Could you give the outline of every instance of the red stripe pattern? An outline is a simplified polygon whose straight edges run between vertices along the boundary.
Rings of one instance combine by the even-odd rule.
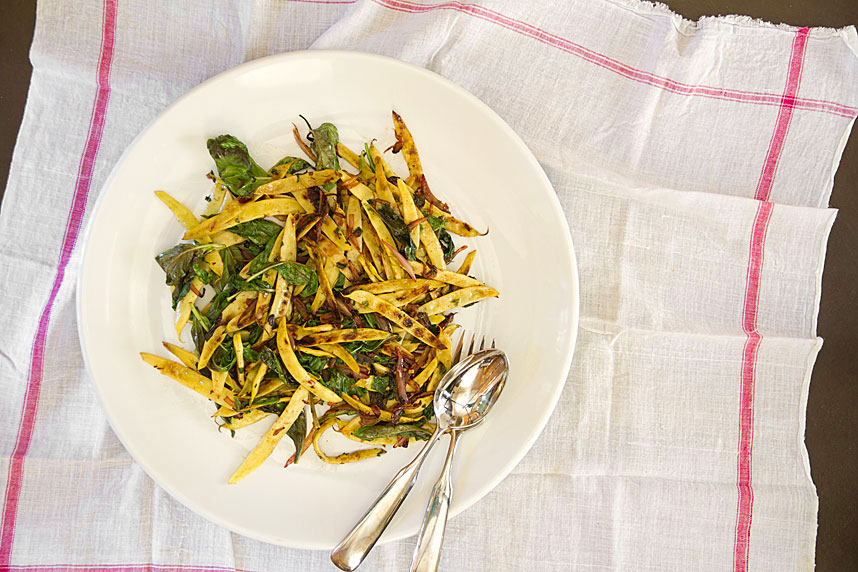
[[[748,572],[750,538],[753,513],[754,494],[752,484],[752,461],[754,434],[754,405],[757,356],[762,337],[757,327],[757,317],[762,269],[766,237],[774,206],[769,199],[774,178],[788,132],[795,100],[799,89],[809,28],[802,28],[796,32],[792,45],[785,88],[777,118],[755,194],[755,198],[760,201],[755,216],[750,240],[742,323],[746,338],[743,350],[740,378],[739,430],[737,462],[737,508],[734,543],[734,572]]]
[[[753,513],[752,463],[756,359],[762,336],[757,330],[756,319],[759,299],[760,279],[766,236],[774,204],[767,202],[760,202],[755,217],[750,242],[744,307],[743,312],[743,329],[747,336],[743,351],[740,378],[740,399],[738,452],[737,459],[737,484],[738,496],[734,546],[734,572],[747,572],[751,526]]]
[[[141,564],[123,564],[101,565],[69,564],[43,565],[11,565],[1,569],[5,571],[14,572],[169,572],[173,571],[192,572],[251,572],[249,571],[235,568],[218,566],[200,566],[175,564],[171,565],[165,565],[149,563]]]
[[[348,5],[357,3],[358,0],[287,0],[285,1],[297,3],[321,4],[326,5]]]
[[[521,21],[476,4],[469,4],[457,1],[450,1],[438,4],[421,4],[405,0],[373,0],[376,4],[394,11],[416,14],[442,10],[457,11],[495,24],[570,54],[628,79],[680,95],[773,106],[783,108],[785,95],[737,90],[701,85],[690,85],[634,68],[610,57]],[[830,114],[851,119],[858,116],[858,108],[833,102],[792,96],[789,100],[790,109],[801,109]],[[806,42],[808,29],[804,28],[804,37],[801,41],[802,47]]]
[[[78,171],[72,203],[67,220],[61,247],[60,260],[50,294],[41,314],[31,354],[31,363],[15,445],[10,461],[0,531],[0,569],[8,568],[11,560],[18,506],[23,481],[24,461],[31,442],[37,412],[42,379],[47,335],[53,306],[65,276],[65,271],[76,244],[85,210],[95,163],[102,137],[110,93],[109,76],[114,50],[116,23],[117,0],[105,0],[103,15],[103,32],[97,74],[97,88],[86,141]]]
[[[778,113],[775,127],[755,193],[755,199],[763,201],[768,200],[776,171],[790,125],[796,99],[800,85],[809,28],[802,28],[797,32],[793,41],[786,83]]]

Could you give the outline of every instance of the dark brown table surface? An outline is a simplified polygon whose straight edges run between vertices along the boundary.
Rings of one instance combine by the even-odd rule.
[[[808,405],[806,441],[811,461],[812,474],[820,499],[816,562],[818,572],[844,572],[858,570],[858,413],[858,360],[855,356],[858,348],[858,184],[858,137],[854,133],[844,153],[834,184],[831,206],[841,210],[830,237],[824,273],[818,335],[826,339],[813,372]],[[31,71],[28,55],[35,19],[35,2],[31,0],[0,0],[0,153],[0,201],[5,187],[13,149],[24,108]],[[673,9],[687,18],[696,19],[704,15],[745,14],[768,21],[805,26],[840,27],[858,23],[858,0],[665,0]]]

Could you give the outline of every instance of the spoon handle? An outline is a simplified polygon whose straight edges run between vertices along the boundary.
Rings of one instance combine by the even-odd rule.
[[[437,429],[415,458],[398,472],[360,520],[331,554],[331,560],[339,568],[346,571],[353,571],[358,567],[374,546],[413,486],[420,468],[428,453],[444,431]]]
[[[411,566],[411,572],[437,572],[449,508],[453,491],[451,474],[452,460],[458,443],[459,431],[453,430],[446,459],[441,474],[432,491],[424,520],[420,531]]]

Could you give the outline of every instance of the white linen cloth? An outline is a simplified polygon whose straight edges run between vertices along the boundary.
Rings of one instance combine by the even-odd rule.
[[[858,37],[855,30],[799,29],[736,18],[684,21],[662,6],[628,0],[519,1],[370,0],[216,1],[122,0],[40,1],[31,56],[35,71],[0,217],[0,303],[6,326],[0,332],[0,489],[4,491],[0,568],[15,570],[333,570],[326,553],[278,548],[232,534],[191,512],[157,488],[121,447],[105,420],[81,360],[74,305],[81,230],[110,169],[137,133],[173,100],[204,79],[252,58],[298,49],[347,49],[381,53],[427,67],[456,82],[489,104],[521,135],[549,174],[568,217],[580,265],[582,321],[574,363],[561,400],[543,435],[519,466],[487,497],[449,523],[442,570],[812,571],[818,502],[804,445],[805,408],[811,370],[821,343],[815,332],[826,240],[836,213],[826,207],[839,159],[858,109]],[[369,570],[407,570],[414,540],[379,546],[364,566]]]

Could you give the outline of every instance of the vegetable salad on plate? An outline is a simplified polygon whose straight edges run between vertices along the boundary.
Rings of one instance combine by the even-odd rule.
[[[179,340],[189,328],[193,350],[164,341],[175,360],[141,352],[144,361],[217,405],[213,418],[221,429],[233,432],[273,416],[274,422],[228,481],[235,484],[262,464],[285,436],[295,449],[286,466],[295,463],[312,446],[319,459],[332,464],[350,463],[384,454],[386,446],[398,447],[427,438],[434,432],[432,398],[440,379],[451,366],[454,310],[498,295],[497,291],[469,275],[477,251],[468,252],[455,270],[448,267],[467,247],[456,248],[450,234],[468,237],[484,235],[451,214],[449,207],[431,192],[412,136],[401,117],[393,112],[395,142],[382,153],[369,141],[357,153],[340,143],[337,128],[330,123],[310,127],[304,138],[294,125],[293,135],[306,158],[286,156],[267,170],[254,161],[246,145],[232,135],[221,135],[206,142],[217,169],[208,175],[214,187],[199,217],[164,191],[155,192],[186,230],[180,243],[156,256],[170,289]],[[330,456],[321,448],[320,437],[331,429],[362,446],[351,452]],[[387,153],[403,153],[409,176],[400,179],[383,157]]]

